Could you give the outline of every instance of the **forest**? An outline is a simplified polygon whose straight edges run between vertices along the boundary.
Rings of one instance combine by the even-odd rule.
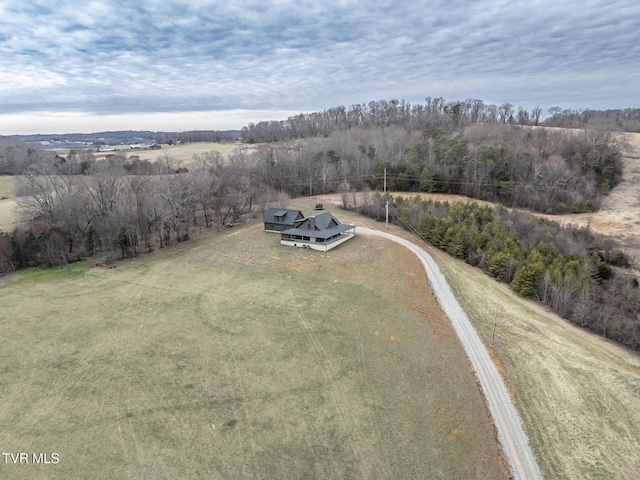
[[[239,150],[226,159],[216,152],[196,156],[191,170],[174,166],[169,157],[163,162],[150,162],[118,155],[96,160],[90,152],[71,153],[67,158],[55,156],[30,165],[27,172],[17,178],[17,193],[20,203],[22,224],[11,232],[0,232],[0,271],[10,271],[28,266],[65,264],[84,256],[105,255],[108,261],[118,256],[127,257],[188,240],[193,229],[200,227],[219,229],[260,206],[279,198],[275,192],[254,181],[256,170],[249,158]]]
[[[410,200],[375,193],[369,202],[349,204],[352,209],[381,221],[384,214],[384,202],[390,201],[391,220],[448,254],[482,270],[493,278],[508,284],[518,294],[543,303],[564,318],[633,349],[640,350],[640,291],[637,278],[629,272],[630,261],[611,239],[593,232],[588,228],[573,226],[562,226],[555,222],[520,211],[499,207],[479,206],[476,202],[450,204],[446,202],[423,200],[417,196]]]
[[[245,143],[258,144],[253,151],[239,148],[226,158],[214,150],[183,164],[162,153],[154,163],[123,152],[98,159],[92,150],[73,149],[66,155],[54,155],[37,145],[0,137],[0,174],[16,175],[22,222],[11,232],[0,232],[0,273],[35,265],[61,265],[87,256],[109,260],[133,256],[188,240],[196,230],[224,228],[246,215],[259,215],[269,206],[284,205],[287,198],[337,192],[345,196],[353,192],[386,191],[455,193],[500,204],[549,214],[596,211],[603,197],[621,180],[623,144],[619,132],[595,127],[614,115],[619,128],[635,128],[638,111],[574,112],[552,107],[545,118],[539,106],[528,112],[511,104],[485,105],[480,99],[455,102],[427,98],[424,104],[412,105],[395,99],[295,116],[283,121],[252,123],[240,131]],[[635,279],[624,270],[629,260],[607,240],[587,232],[563,230],[552,222],[542,225],[532,216],[519,216],[504,208],[494,209],[415,203],[406,206],[396,199],[391,206],[399,212],[395,221],[408,225],[430,243],[510,284],[517,293],[547,304],[567,319],[635,349],[640,348],[640,297]],[[377,208],[363,206],[362,212],[379,216],[381,197],[373,195]],[[565,124],[573,129],[544,128],[540,126]]]

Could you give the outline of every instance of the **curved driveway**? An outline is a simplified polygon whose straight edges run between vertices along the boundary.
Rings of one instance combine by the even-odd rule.
[[[512,402],[502,378],[498,372],[486,349],[465,313],[455,298],[444,276],[431,256],[423,249],[408,240],[383,232],[362,227],[357,227],[357,233],[382,237],[405,246],[418,256],[425,269],[437,298],[450,320],[463,346],[484,394],[496,427],[499,441],[508,460],[515,479],[531,480],[542,479],[542,475],[528,442],[528,438],[523,430],[519,416]]]

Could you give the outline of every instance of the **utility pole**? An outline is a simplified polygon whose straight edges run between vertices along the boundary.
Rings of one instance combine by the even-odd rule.
[[[495,335],[497,321],[498,305],[498,301],[496,301],[496,306],[494,316],[494,323],[492,337],[492,345],[494,345]]]
[[[384,186],[383,193],[386,193],[387,177],[387,169],[385,166],[384,173]]]
[[[385,210],[385,224],[387,230],[388,228],[388,223],[389,207],[389,203],[390,202],[386,201]],[[384,173],[384,184],[383,191],[386,196],[387,176],[387,169],[385,166]]]
[[[389,203],[390,202],[386,201],[386,210],[385,223],[386,229],[388,229],[388,225],[389,207]]]

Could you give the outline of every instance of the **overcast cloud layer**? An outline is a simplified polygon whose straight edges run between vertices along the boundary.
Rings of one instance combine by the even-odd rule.
[[[438,0],[434,1],[261,1],[155,0],[54,1],[0,0],[0,134],[89,130],[97,122],[100,129],[135,129],[174,130],[198,128],[239,128],[250,121],[271,118],[382,99],[403,99],[412,103],[423,102],[426,96],[441,96],[448,100],[479,98],[488,103],[510,102],[517,106],[608,109],[640,106],[640,3],[635,0],[557,1]]]

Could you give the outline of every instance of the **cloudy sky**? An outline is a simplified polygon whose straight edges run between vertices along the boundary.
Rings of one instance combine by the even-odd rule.
[[[428,96],[457,100],[475,97],[494,104],[509,102],[529,109],[539,104],[544,111],[553,106],[576,109],[640,107],[640,3],[636,0],[426,0],[361,1],[303,0],[114,0],[92,1],[66,0],[0,0],[0,134],[85,132],[123,129],[174,130],[239,128],[254,120],[285,119],[287,115],[384,99],[401,99],[418,104]]]

